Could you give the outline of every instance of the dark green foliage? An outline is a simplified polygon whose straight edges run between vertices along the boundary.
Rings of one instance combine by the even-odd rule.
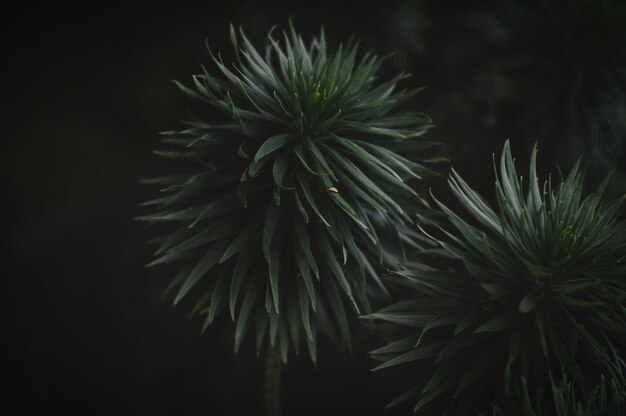
[[[450,189],[470,217],[467,221],[438,201],[453,230],[436,229],[431,232],[435,247],[421,253],[398,274],[413,293],[412,299],[384,308],[372,316],[410,329],[411,335],[372,352],[382,363],[378,369],[417,360],[416,387],[400,399],[417,399],[416,412],[427,415],[436,414],[434,408],[453,408],[456,415],[475,414],[492,402],[508,411],[525,393],[533,406],[551,402],[551,375],[565,374],[572,384],[564,390],[572,397],[588,397],[590,391],[604,381],[610,386],[624,386],[626,338],[626,223],[616,218],[622,199],[606,205],[601,202],[603,187],[584,198],[582,192],[583,175],[577,166],[554,188],[549,180],[540,188],[536,173],[536,149],[532,155],[526,192],[517,174],[507,141],[500,162],[500,173],[495,187],[498,206],[495,211],[454,172],[449,179]]]
[[[221,76],[212,75],[207,71],[193,77],[195,89],[180,86],[184,92],[216,109],[215,121],[193,121],[187,130],[166,133],[164,142],[174,148],[158,154],[193,161],[198,168],[193,174],[155,179],[148,182],[162,187],[162,197],[148,203],[156,212],[140,218],[151,223],[164,223],[164,234],[152,265],[176,260],[182,270],[172,283],[176,303],[184,299],[193,302],[195,313],[205,314],[207,326],[221,309],[228,309],[235,324],[236,351],[250,326],[260,350],[268,338],[272,345],[277,344],[286,361],[290,342],[297,351],[302,340],[306,340],[311,357],[315,361],[317,332],[324,331],[350,349],[349,319],[357,312],[368,313],[370,295],[385,292],[376,270],[397,263],[406,234],[405,225],[412,222],[419,208],[408,211],[403,208],[424,205],[407,182],[432,173],[424,164],[423,150],[434,146],[422,138],[431,122],[421,113],[395,111],[420,90],[396,91],[396,85],[405,75],[378,83],[375,76],[383,60],[368,53],[357,59],[357,45],[351,42],[328,52],[323,32],[307,46],[293,28],[281,43],[269,34],[264,51],[258,52],[241,32],[240,37],[230,30],[238,64],[232,66],[224,64],[220,56],[212,58]]]
[[[626,391],[626,386],[614,381],[608,385],[603,376],[599,385],[585,393],[582,398],[576,392],[575,383],[563,376],[559,383],[551,382],[552,398],[548,397],[549,406],[553,411],[545,411],[545,406],[535,403],[531,403],[527,388],[523,389],[523,395],[514,402],[507,403],[507,412],[495,405],[487,415],[494,416],[502,416],[506,415],[517,416],[597,416],[622,415],[626,412],[624,396]]]
[[[582,398],[577,396],[575,386],[573,382],[569,381],[564,377],[558,385],[552,384],[553,397],[555,408],[555,416],[596,416],[619,415],[626,413],[626,386],[623,381],[619,384],[615,379],[607,384],[606,379],[602,377],[599,385],[594,388]],[[540,416],[542,411],[536,411],[528,416]]]
[[[550,405],[551,409],[547,410],[543,409],[540,403],[532,403],[529,395],[527,386],[523,384],[522,393],[514,402],[507,403],[507,412],[496,405],[492,406],[489,416],[502,416],[506,415],[515,416],[594,416],[623,415],[626,410],[624,406],[626,401],[626,385],[614,381],[608,385],[605,378],[601,377],[599,385],[586,391],[581,395],[577,393],[577,389],[574,382],[563,376],[560,382],[551,381],[550,386],[552,394]]]
[[[626,172],[623,168],[626,157],[626,3],[621,0],[505,0],[482,13],[475,23],[485,35],[485,39],[490,45],[488,61],[496,76],[502,78],[507,87],[501,89],[498,99],[501,107],[515,113],[523,130],[553,147],[557,160],[569,164],[581,155],[592,163],[590,173],[602,180],[607,170],[619,167],[620,175]]]

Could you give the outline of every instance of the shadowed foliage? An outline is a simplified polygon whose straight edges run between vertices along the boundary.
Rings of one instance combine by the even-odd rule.
[[[523,395],[514,402],[510,403],[507,414],[499,406],[494,406],[488,415],[493,416],[502,416],[506,415],[517,416],[593,416],[620,415],[624,414],[624,392],[625,386],[615,381],[608,384],[603,376],[599,385],[578,395],[575,383],[563,376],[560,382],[551,381],[552,398],[548,397],[549,404],[548,411],[545,411],[546,406],[539,403],[532,403],[527,390],[524,385]]]
[[[550,402],[552,386],[550,381],[553,374],[565,374],[571,382],[566,391],[587,398],[590,391],[604,381],[610,386],[624,386],[626,342],[626,222],[619,222],[616,217],[623,198],[605,205],[602,201],[603,187],[585,197],[582,191],[583,175],[577,166],[553,188],[551,179],[539,186],[536,171],[536,148],[532,155],[527,187],[517,175],[507,140],[500,161],[499,177],[495,187],[498,205],[495,210],[454,171],[449,180],[451,190],[470,218],[466,220],[438,201],[438,206],[447,218],[452,231],[439,228],[432,231],[435,248],[418,253],[418,260],[411,261],[398,274],[412,291],[411,299],[382,309],[372,316],[397,326],[412,328],[411,335],[371,352],[382,363],[378,369],[415,361],[420,366],[415,378],[418,384],[397,400],[417,399],[415,410],[418,414],[435,414],[434,408],[451,408],[459,415],[475,414],[491,402],[503,408],[507,416],[525,393],[533,405]],[[624,400],[623,389],[618,400]]]
[[[398,263],[410,232],[406,227],[426,205],[407,182],[435,173],[425,166],[424,150],[435,145],[421,138],[430,126],[429,118],[422,113],[396,111],[398,107],[420,91],[397,91],[397,83],[407,76],[403,73],[385,82],[377,82],[376,74],[383,60],[368,53],[357,58],[357,45],[353,41],[329,52],[323,32],[307,45],[293,28],[279,42],[269,33],[264,50],[258,52],[242,33],[230,28],[238,63],[228,67],[219,56],[211,55],[219,76],[205,71],[193,77],[194,89],[179,85],[184,92],[214,108],[223,117],[208,121],[193,120],[186,130],[166,133],[163,142],[172,148],[157,153],[166,157],[181,158],[197,166],[192,174],[151,179],[145,182],[160,186],[162,196],[145,204],[155,211],[139,219],[164,227],[153,265],[170,262],[180,265],[180,273],[171,281],[176,303],[189,299],[195,313],[206,315],[207,326],[221,309],[227,308],[235,324],[235,351],[250,326],[255,334],[257,350],[268,340],[279,348],[286,362],[290,341],[297,352],[303,339],[315,361],[317,332],[324,331],[350,350],[349,319],[357,313],[370,312],[369,297],[386,291],[378,276],[378,268]]]

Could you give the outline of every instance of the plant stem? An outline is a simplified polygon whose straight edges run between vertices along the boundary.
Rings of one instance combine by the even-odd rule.
[[[282,367],[281,357],[277,347],[270,346],[267,351],[266,359],[265,378],[265,393],[264,397],[265,403],[266,416],[280,416],[280,387]]]

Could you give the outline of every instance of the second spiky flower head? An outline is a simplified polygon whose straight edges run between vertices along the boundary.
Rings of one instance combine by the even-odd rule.
[[[489,402],[504,409],[507,415],[528,414],[517,408],[527,399],[533,406],[550,404],[561,376],[579,398],[592,402],[595,389],[605,383],[624,400],[623,390],[626,367],[623,357],[626,346],[626,221],[619,221],[618,213],[623,197],[607,205],[601,200],[604,186],[587,196],[583,195],[583,175],[577,164],[554,188],[550,180],[540,187],[536,171],[536,150],[532,153],[527,187],[517,173],[507,140],[500,161],[500,171],[496,181],[497,206],[495,210],[454,171],[449,181],[450,188],[469,218],[465,219],[442,203],[437,204],[447,218],[447,229],[433,230],[435,248],[420,253],[419,261],[410,262],[400,274],[412,290],[412,299],[381,310],[373,316],[409,329],[410,335],[373,352],[383,362],[379,369],[418,360],[422,366],[415,373],[418,384],[399,400],[417,399],[415,414],[440,414],[439,408],[458,415],[468,415],[487,410]]]

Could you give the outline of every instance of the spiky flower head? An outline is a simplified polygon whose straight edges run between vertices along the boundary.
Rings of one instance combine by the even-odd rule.
[[[602,188],[584,198],[582,190],[583,176],[577,165],[554,189],[548,179],[541,188],[536,175],[536,148],[532,155],[526,192],[517,174],[507,140],[500,162],[500,174],[495,186],[498,205],[495,210],[453,171],[449,182],[450,188],[470,218],[464,219],[443,204],[437,203],[453,228],[449,231],[439,229],[430,233],[437,247],[421,254],[419,261],[410,262],[400,274],[405,277],[404,282],[414,290],[411,300],[388,307],[375,314],[378,319],[413,328],[410,336],[373,351],[374,356],[385,362],[379,368],[415,361],[421,366],[416,378],[420,383],[402,399],[417,399],[415,410],[422,414],[433,414],[436,406],[453,407],[458,415],[472,414],[492,401],[505,407],[527,387],[533,403],[542,403],[550,393],[550,377],[565,374],[584,392],[598,385],[603,375],[609,383],[624,384],[626,341],[626,222],[616,219],[622,199],[606,205],[601,202]]]
[[[307,45],[292,27],[281,43],[269,34],[264,51],[258,52],[241,31],[239,37],[230,28],[238,63],[227,66],[220,57],[211,56],[221,75],[212,75],[207,71],[193,77],[195,89],[180,86],[189,95],[215,108],[213,120],[192,122],[187,130],[167,133],[164,142],[176,148],[160,154],[192,161],[197,169],[191,174],[148,181],[163,186],[163,197],[149,203],[157,212],[141,218],[152,223],[165,223],[165,233],[154,264],[175,261],[183,269],[173,282],[176,292],[174,304],[188,298],[209,324],[223,307],[228,307],[235,325],[236,351],[248,327],[254,328],[258,350],[268,338],[272,346],[277,344],[286,361],[290,339],[296,350],[304,338],[315,361],[317,332],[324,331],[345,347],[350,347],[349,320],[357,312],[369,311],[368,295],[383,288],[376,271],[379,266],[396,263],[406,223],[410,223],[417,209],[407,212],[404,207],[417,207],[418,195],[406,182],[432,172],[419,161],[423,150],[433,145],[421,138],[431,123],[424,114],[395,110],[419,91],[397,91],[396,84],[405,77],[403,73],[381,84],[375,77],[383,59],[367,54],[357,60],[357,45],[352,42],[328,52],[323,32]]]

